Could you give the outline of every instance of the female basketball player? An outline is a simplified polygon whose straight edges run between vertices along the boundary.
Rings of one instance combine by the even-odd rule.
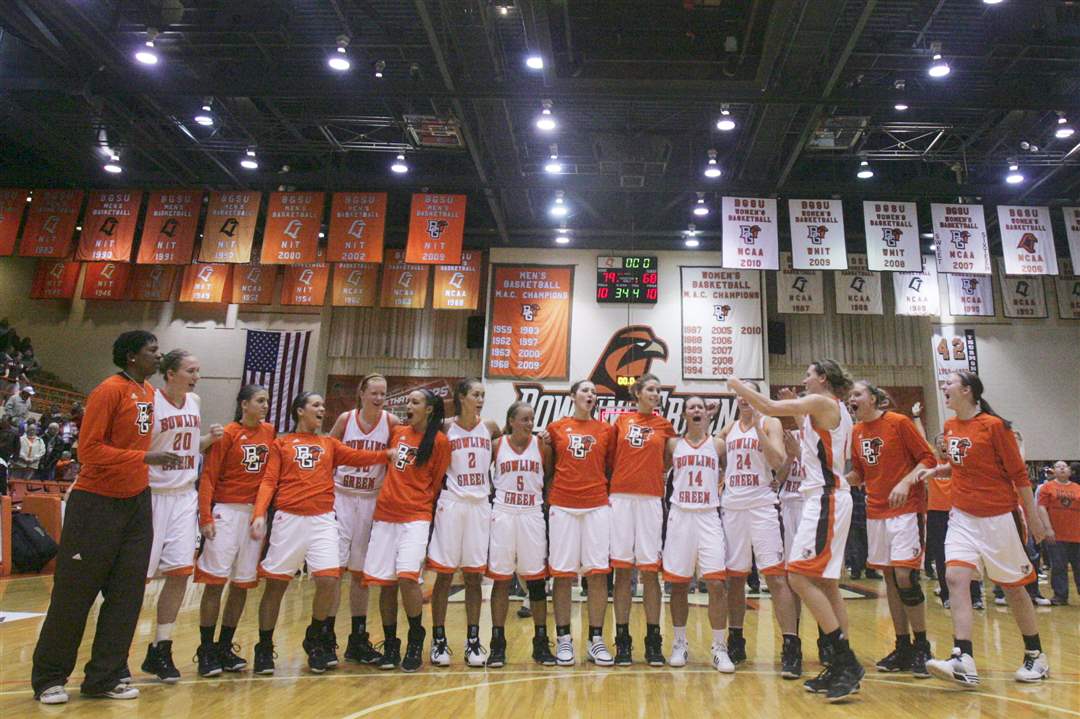
[[[276,438],[257,495],[251,528],[253,538],[262,539],[266,531],[266,513],[272,500],[276,508],[269,546],[258,568],[258,575],[267,579],[259,608],[260,641],[255,648],[255,673],[272,674],[274,670],[272,637],[285,591],[294,575],[306,562],[315,586],[311,620],[303,644],[311,671],[319,674],[338,663],[327,620],[340,576],[339,537],[334,511],[334,469],[343,465],[362,467],[387,462],[387,452],[349,448],[337,439],[317,434],[323,423],[325,407],[322,395],[304,391],[291,403],[289,415],[295,423],[295,432]]]
[[[363,468],[344,466],[338,468],[335,474],[335,513],[338,521],[341,570],[350,576],[349,589],[351,616],[351,630],[344,656],[347,661],[365,664],[377,664],[382,657],[370,642],[366,625],[368,602],[368,588],[363,582],[363,569],[369,544],[375,503],[387,469],[383,464]],[[379,374],[368,374],[361,380],[357,394],[357,408],[340,414],[329,434],[350,447],[371,450],[383,450],[388,446],[391,430],[399,424],[398,418],[384,410],[387,388],[386,378]],[[334,625],[340,597],[334,596],[330,619],[330,633],[334,635]],[[340,593],[340,584],[335,589]]]
[[[555,472],[549,499],[549,568],[554,580],[553,600],[556,624],[556,661],[559,666],[572,666],[575,662],[571,630],[570,584],[580,574],[585,574],[588,586],[589,660],[600,666],[611,666],[615,663],[603,639],[603,626],[607,603],[606,576],[610,571],[611,510],[608,504],[608,481],[615,428],[591,417],[597,401],[595,385],[588,380],[579,380],[570,387],[570,394],[574,408],[573,414],[547,425],[547,437],[555,458]]]
[[[852,422],[846,407],[840,398],[847,396],[852,383],[841,367],[833,360],[820,360],[809,364],[802,384],[807,392],[804,397],[775,400],[754,391],[739,379],[728,379],[728,385],[757,411],[769,416],[802,416],[802,458],[805,474],[801,487],[804,497],[804,507],[787,565],[789,584],[810,610],[824,634],[823,640],[832,652],[832,663],[817,677],[804,683],[809,692],[825,693],[828,701],[838,701],[857,691],[864,672],[849,645],[847,637],[847,616],[839,590],[839,580],[852,507],[850,492],[843,471],[849,454]]]
[[[745,641],[742,628],[746,608],[745,583],[754,559],[769,588],[774,614],[783,636],[781,676],[789,680],[802,675],[802,654],[797,629],[794,596],[786,578],[781,523],[777,510],[777,498],[772,472],[784,463],[783,431],[780,421],[773,417],[762,417],[746,399],[740,397],[738,418],[722,430],[719,436],[725,442],[726,466],[721,504],[727,559],[728,651],[733,663],[738,664],[746,660]],[[745,384],[760,392],[759,384],[751,381]]]
[[[488,574],[494,581],[491,596],[492,635],[487,667],[502,667],[506,660],[505,620],[508,610],[511,580],[516,572],[527,586],[534,625],[533,658],[539,665],[555,665],[555,657],[551,654],[546,625],[546,597],[545,590],[547,547],[546,524],[543,509],[546,478],[550,478],[553,465],[552,449],[532,434],[534,411],[528,403],[517,401],[509,407],[503,435],[495,441],[493,470],[494,504],[492,509]]]
[[[661,590],[658,575],[660,570],[663,533],[665,478],[668,467],[664,458],[668,441],[676,436],[669,420],[654,413],[661,400],[660,382],[655,375],[646,374],[636,379],[630,390],[637,402],[637,412],[619,415],[615,423],[614,451],[609,500],[611,508],[611,562],[615,572],[614,595],[616,666],[632,665],[632,641],[629,631],[629,620],[632,598],[631,580],[634,566],[639,570],[643,586],[646,621],[645,660],[650,666],[664,666],[664,660],[660,630]]]
[[[480,419],[485,393],[483,384],[476,378],[467,378],[458,383],[454,394],[455,416],[446,420],[444,427],[452,453],[444,488],[439,497],[428,552],[427,567],[438,573],[431,596],[433,632],[430,660],[433,666],[449,667],[450,655],[444,627],[449,594],[454,573],[460,568],[464,579],[467,623],[467,639],[464,652],[467,666],[480,667],[485,666],[486,652],[479,639],[479,624],[482,601],[481,581],[486,571],[491,517],[489,469],[492,457],[491,442],[502,432],[494,421]]]
[[[923,565],[925,493],[917,478],[920,468],[937,466],[933,452],[910,418],[889,409],[893,403],[885,392],[866,380],[855,382],[849,401],[856,422],[852,434],[852,469],[847,478],[850,485],[865,484],[867,502],[868,557],[867,566],[884,572],[888,604],[896,635],[895,650],[875,664],[879,672],[909,671],[917,678],[929,677],[924,664],[933,657],[926,633],[925,600],[918,572]]]
[[[729,657],[724,639],[726,620],[725,576],[726,572],[725,537],[719,513],[721,482],[721,459],[724,455],[723,440],[709,436],[709,417],[704,401],[697,396],[686,398],[683,410],[688,429],[683,437],[668,439],[667,456],[674,470],[666,536],[663,549],[664,580],[672,583],[670,605],[674,635],[672,650],[668,663],[675,668],[685,666],[688,661],[688,643],[686,633],[688,614],[688,590],[695,573],[708,584],[708,613],[713,638],[711,650],[713,668],[724,673],[734,673],[735,667]]]
[[[154,398],[154,419],[151,446],[152,451],[171,451],[182,458],[175,464],[152,467],[149,472],[153,514],[154,538],[147,575],[148,580],[162,574],[165,581],[158,597],[154,643],[149,644],[141,669],[167,683],[176,683],[181,676],[173,661],[171,634],[193,570],[198,532],[198,494],[195,488],[200,452],[222,436],[223,427],[215,423],[207,435],[200,437],[200,398],[193,392],[201,374],[198,358],[184,350],[176,349],[162,357],[160,369],[165,381],[164,388],[156,390]]]
[[[274,427],[264,421],[269,407],[267,390],[257,385],[244,385],[238,394],[234,421],[225,427],[223,437],[213,445],[205,460],[199,486],[199,524],[204,543],[195,568],[195,582],[205,584],[200,607],[200,645],[197,651],[199,676],[218,676],[222,671],[237,672],[246,668],[247,662],[237,654],[232,640],[246,602],[247,590],[257,585],[257,569],[263,542],[251,536],[250,527],[256,498],[276,434]],[[226,583],[230,584],[218,641],[214,644],[214,630],[218,620],[221,599]]]
[[[966,370],[951,374],[943,387],[946,405],[955,415],[943,424],[948,464],[920,471],[920,479],[951,475],[953,506],[945,545],[947,572],[955,641],[951,658],[926,662],[931,675],[969,687],[979,683],[972,647],[972,609],[967,590],[972,579],[978,575],[982,564],[988,579],[1001,585],[1023,638],[1025,651],[1023,662],[1013,675],[1018,682],[1037,682],[1049,676],[1049,663],[1041,648],[1034,606],[1025,586],[1037,578],[1024,547],[1023,517],[1017,507],[1022,505],[1032,537],[1040,542],[1047,533],[1036,510],[1028,474],[1009,423],[997,415],[983,397],[983,384],[977,375]]]
[[[376,502],[371,538],[364,568],[364,582],[380,586],[380,611],[384,632],[383,654],[378,668],[386,670],[400,667],[408,673],[421,668],[425,631],[422,625],[423,596],[419,584],[427,547],[433,504],[451,460],[450,443],[443,431],[443,400],[428,390],[415,390],[408,397],[407,424],[392,430],[390,444],[390,461],[384,483]],[[403,660],[397,633],[397,592],[399,588],[409,624],[408,641]]]

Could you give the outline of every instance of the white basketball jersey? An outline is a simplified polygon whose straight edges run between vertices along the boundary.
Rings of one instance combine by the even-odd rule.
[[[678,438],[672,457],[673,479],[673,489],[670,503],[684,509],[701,509],[718,507],[720,502],[720,460],[712,436],[707,436],[701,445],[695,447],[684,437]]]
[[[800,443],[800,451],[792,460],[787,477],[779,489],[779,499],[783,502],[793,500],[802,500],[801,490],[800,492],[802,482],[805,476],[805,469],[802,460]],[[798,432],[801,441],[802,432],[801,428]]]
[[[178,408],[169,401],[160,389],[155,389],[152,437],[150,447],[151,452],[171,452],[183,457],[178,465],[149,466],[149,484],[152,489],[173,491],[193,487],[198,475],[198,461],[200,453],[200,398],[192,392],[187,393],[182,407]]]
[[[386,411],[381,411],[379,419],[369,433],[365,432],[360,425],[360,410],[351,410],[347,419],[342,442],[351,448],[369,450],[383,450],[387,448],[390,435],[388,415]],[[335,488],[339,491],[358,494],[376,494],[382,485],[386,470],[385,463],[361,468],[340,465],[335,472]]]
[[[777,500],[772,485],[773,476],[766,460],[755,425],[744,431],[741,427],[741,422],[737,420],[728,433],[726,439],[726,460],[725,485],[722,497],[722,507],[727,510],[740,510],[775,504]]]
[[[829,431],[814,429],[810,415],[804,417],[801,434],[802,458],[804,477],[801,484],[801,491],[805,493],[817,489],[849,491],[850,488],[845,477],[845,465],[849,452],[851,442],[853,422],[844,403],[836,400],[840,414],[840,421],[836,428]]]
[[[488,471],[491,463],[491,435],[484,421],[480,421],[472,430],[466,431],[454,420],[450,425],[446,433],[451,446],[451,462],[446,475],[446,490],[454,497],[468,499],[488,499],[490,492]]]
[[[540,510],[543,503],[544,473],[542,458],[537,437],[533,436],[525,450],[519,454],[510,444],[509,437],[504,436],[499,440],[492,482],[495,490],[494,503],[498,508],[506,510]]]

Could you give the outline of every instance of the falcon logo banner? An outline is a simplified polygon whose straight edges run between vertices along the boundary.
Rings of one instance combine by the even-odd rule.
[[[82,299],[91,300],[120,300],[129,299],[129,281],[132,269],[132,265],[125,263],[103,262],[85,263],[85,270],[81,295]]]
[[[940,302],[938,278],[935,257],[927,255],[923,257],[923,271],[918,273],[902,272],[892,272],[895,303],[895,314],[914,316],[936,316],[940,314]]]
[[[94,191],[90,194],[83,220],[83,227],[75,258],[80,261],[102,261],[129,262],[131,258],[139,212],[143,196],[142,191]]]
[[[1058,275],[1058,264],[1055,250],[1048,207],[1034,207],[1001,205],[997,208],[1006,272],[1013,275]]]
[[[735,269],[779,269],[779,255],[777,233],[777,207],[775,199],[766,198],[722,197],[722,263],[724,267]]]
[[[171,264],[186,265],[191,261],[194,250],[198,221],[203,195],[202,191],[169,191],[150,193],[137,258],[137,263],[163,265]]]
[[[431,269],[429,265],[413,264],[405,262],[405,253],[400,250],[391,250],[388,254],[387,262],[383,265],[380,306],[419,309],[425,307],[427,298],[429,279]]]
[[[68,258],[84,195],[81,190],[35,190],[32,195],[33,201],[30,205],[22,234],[18,255],[42,258]]]
[[[7,256],[13,253],[16,245],[17,235],[24,211],[27,206],[26,199],[29,193],[28,189],[0,189],[0,256]]]
[[[919,272],[922,268],[918,233],[919,229],[916,206],[914,202],[863,201],[865,235],[867,239],[867,268],[873,271],[900,271]]]
[[[171,300],[178,268],[173,266],[134,265],[131,281],[131,298],[136,301],[166,301]]]
[[[462,251],[461,262],[455,265],[438,265],[434,271],[434,286],[433,309],[476,310],[479,305],[479,299],[481,279],[482,253],[478,251]]]
[[[338,263],[333,265],[332,293],[332,306],[359,307],[375,307],[378,294],[378,275],[379,265],[373,264],[347,263]]]
[[[261,264],[305,264],[317,262],[318,236],[321,225],[325,199],[325,192],[275,192],[270,195],[263,235],[261,257]]]
[[[867,271],[867,255],[853,254],[849,256],[850,265],[848,270],[842,271],[833,277],[835,292],[836,310],[838,314],[883,314],[881,273]]]
[[[30,292],[30,299],[73,299],[76,285],[81,267],[80,263],[61,260],[38,260]]]
[[[824,314],[823,273],[818,270],[793,270],[793,256],[789,253],[781,253],[781,270],[777,277],[777,311],[782,314]],[[845,254],[844,259],[845,268],[847,263]]]
[[[184,267],[179,302],[206,303],[225,303],[231,296],[231,283],[232,265],[219,263],[205,264],[194,263]]]
[[[1073,268],[1080,267],[1080,207],[1062,207],[1070,258]],[[0,202],[2,202],[2,195],[0,195]],[[0,246],[2,246],[2,240],[0,240]],[[0,254],[4,254],[1,250]]]
[[[235,304],[262,305],[268,305],[273,303],[273,293],[277,272],[277,267],[254,264],[235,265],[233,270],[232,293],[231,301]]]
[[[261,202],[261,194],[253,191],[230,191],[226,192],[211,192],[204,225],[199,258],[201,262],[247,263],[251,261],[252,246]]]
[[[387,202],[387,193],[346,192],[334,194],[332,198],[328,238],[327,260],[331,262],[353,262],[378,263],[383,262],[385,221]]]
[[[324,262],[319,261],[314,263],[299,265],[289,265],[285,267],[280,300],[281,305],[310,306],[322,306],[325,302],[325,297],[330,274],[330,265]],[[322,260],[322,250],[317,253],[317,259]]]
[[[412,263],[423,264],[457,265],[461,263],[467,197],[463,195],[450,195],[421,193],[412,195],[405,261]]]

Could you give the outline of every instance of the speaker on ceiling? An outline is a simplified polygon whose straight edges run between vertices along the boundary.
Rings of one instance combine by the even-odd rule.
[[[786,354],[786,326],[782,321],[767,322],[768,348],[769,354],[782,355]]]
[[[482,349],[484,344],[485,324],[485,317],[482,315],[474,315],[467,318],[466,341],[466,347],[469,349]]]

